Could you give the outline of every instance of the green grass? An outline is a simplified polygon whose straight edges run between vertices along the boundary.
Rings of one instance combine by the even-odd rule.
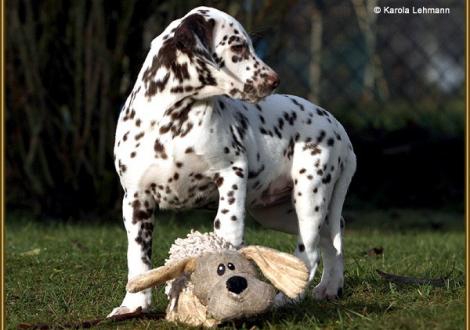
[[[237,325],[242,328],[307,329],[463,329],[465,312],[464,263],[465,248],[464,219],[462,214],[449,212],[393,210],[377,211],[350,212],[346,214],[347,223],[345,241],[345,295],[340,301],[316,302],[308,297],[297,305],[284,308]],[[40,222],[23,215],[9,215],[6,224],[6,328],[13,329],[23,322],[55,325],[99,318],[104,316],[123,299],[126,277],[126,243],[125,232],[120,221],[70,221],[66,223],[55,221]],[[154,243],[154,263],[160,266],[173,240],[184,236],[192,228],[202,231],[210,230],[210,213],[191,213],[182,215],[163,215],[158,223]],[[293,251],[296,241],[292,236],[263,229],[252,221],[247,223],[246,242],[270,246],[285,251]],[[386,282],[376,274],[375,269],[395,274],[427,278],[438,278],[450,274],[450,279],[444,287],[394,285]],[[171,329],[179,327],[160,320],[129,320],[121,322],[102,324],[98,328],[116,329],[157,328]],[[163,312],[167,300],[160,288],[155,293],[154,311]],[[369,257],[365,252],[374,247],[384,247],[383,255]],[[236,324],[228,324],[229,329]]]

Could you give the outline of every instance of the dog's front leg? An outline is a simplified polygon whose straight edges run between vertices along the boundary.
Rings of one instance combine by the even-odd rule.
[[[243,244],[245,209],[246,193],[247,171],[247,167],[245,163],[238,162],[233,164],[232,166],[219,172],[216,176],[215,181],[218,187],[219,199],[218,211],[214,223],[214,227],[215,233],[237,247]]]
[[[148,193],[148,190],[144,191],[132,190],[128,189],[123,199],[123,218],[128,240],[127,258],[128,268],[128,279],[149,270],[151,267],[152,236],[154,225],[154,216],[155,202],[151,194]],[[127,292],[120,306],[113,309],[113,310],[107,317],[133,312],[140,308],[147,310],[151,303],[151,289],[147,289],[137,293],[131,293]]]

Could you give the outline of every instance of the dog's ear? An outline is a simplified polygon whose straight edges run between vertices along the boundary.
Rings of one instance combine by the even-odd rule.
[[[184,273],[191,273],[195,270],[196,262],[196,258],[187,258],[180,261],[176,262],[153,269],[130,279],[127,284],[126,289],[129,292],[133,293],[138,292],[143,290],[166,282],[179,276]]]
[[[196,14],[192,14],[183,19],[179,26],[177,28],[174,34],[174,40],[177,48],[181,51],[203,57],[210,64],[216,66],[215,62],[211,54],[211,48],[213,40],[213,32],[215,24],[214,18],[206,20],[202,15]]]
[[[270,248],[258,246],[248,246],[239,250],[240,253],[250,260],[254,261],[266,278],[278,289],[291,298],[295,298],[302,293],[308,283],[308,277],[309,273],[307,268],[301,260],[290,254],[284,253]]]

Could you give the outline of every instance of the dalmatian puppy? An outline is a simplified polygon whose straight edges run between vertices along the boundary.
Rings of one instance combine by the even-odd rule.
[[[216,204],[218,208],[213,224],[215,233],[236,246],[243,245],[245,210],[266,227],[298,235],[298,243],[295,254],[307,264],[313,279],[322,252],[324,269],[320,282],[313,291],[317,299],[333,298],[341,293],[343,285],[343,262],[341,213],[347,190],[356,168],[356,158],[345,130],[329,112],[297,96],[271,94],[279,84],[279,76],[256,55],[250,38],[239,22],[229,15],[214,8],[199,7],[171,23],[151,44],[151,48],[118,120],[114,150],[115,164],[124,192],[122,211],[128,239],[127,261],[129,279],[151,269],[152,235],[156,211],[160,209],[192,209]],[[138,293],[127,293],[120,306],[113,310],[110,316],[149,308],[152,293],[148,289]]]

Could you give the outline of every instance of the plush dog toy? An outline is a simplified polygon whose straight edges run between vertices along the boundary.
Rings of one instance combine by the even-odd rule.
[[[169,301],[166,312],[166,319],[170,321],[179,322],[194,326],[201,326],[212,327],[225,321],[249,317],[265,312],[273,305],[277,289],[290,298],[296,298],[306,288],[308,277],[308,270],[302,261],[291,255],[269,248],[258,246],[248,246],[237,250],[229,243],[223,240],[212,233],[201,234],[193,231],[184,239],[177,239],[170,249],[170,255],[163,266],[149,271],[130,280],[127,285],[127,291],[136,292],[167,282],[166,291]],[[257,265],[261,272],[272,284],[263,281],[252,263]]]

